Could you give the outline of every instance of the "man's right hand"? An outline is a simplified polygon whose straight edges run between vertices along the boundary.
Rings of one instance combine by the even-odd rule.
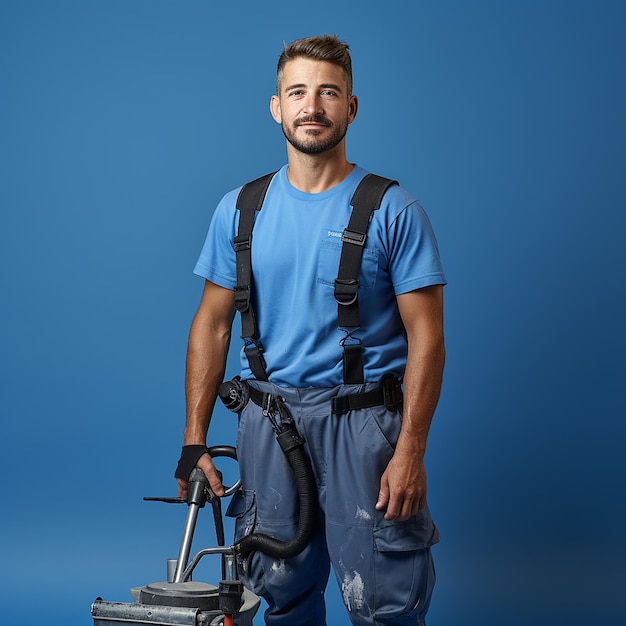
[[[225,492],[224,486],[209,454],[206,453],[201,456],[196,465],[196,467],[200,468],[205,475],[214,494],[219,497],[223,496]],[[178,487],[178,497],[187,498],[188,482],[177,477]]]

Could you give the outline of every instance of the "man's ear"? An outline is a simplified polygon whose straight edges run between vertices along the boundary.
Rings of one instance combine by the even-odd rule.
[[[352,123],[357,115],[358,107],[358,100],[357,96],[350,96],[349,107],[348,123]]]
[[[278,124],[282,123],[282,119],[280,105],[280,100],[278,96],[272,95],[270,102],[270,111],[273,118]]]

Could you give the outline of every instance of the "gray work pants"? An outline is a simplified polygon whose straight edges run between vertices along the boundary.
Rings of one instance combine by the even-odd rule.
[[[355,625],[423,625],[436,578],[429,547],[440,538],[427,508],[404,522],[386,521],[383,513],[375,510],[381,476],[392,455],[401,425],[401,414],[382,407],[362,409],[339,415],[332,414],[330,408],[331,397],[372,389],[376,384],[346,385],[331,389],[283,389],[268,383],[249,381],[251,386],[283,397],[293,416],[312,463],[319,496],[319,528],[310,543],[300,555],[288,560],[277,560],[257,552],[252,554],[241,577],[245,585],[269,602],[265,617],[267,626],[322,626],[326,624],[324,593],[332,565],[350,621]],[[298,521],[298,501],[291,469],[277,442],[269,421],[254,402],[250,401],[240,413],[237,446],[242,487],[233,498],[228,514],[236,519],[236,539],[252,532],[261,532],[286,542],[294,536]]]

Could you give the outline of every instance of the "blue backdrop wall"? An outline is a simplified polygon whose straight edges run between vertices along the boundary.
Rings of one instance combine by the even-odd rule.
[[[444,540],[435,549],[439,579],[428,622],[434,626],[618,625],[626,620],[624,416],[625,159],[624,2],[603,0],[317,2],[309,5],[277,2],[3,0],[0,4],[0,168],[1,368],[0,377],[2,512],[0,516],[2,624],[90,624],[90,604],[97,596],[126,601],[130,587],[165,578],[165,559],[177,555],[185,510],[141,501],[144,495],[172,495],[183,424],[185,338],[203,286],[191,273],[213,209],[223,193],[285,162],[284,137],[267,112],[282,41],[325,32],[338,34],[352,45],[360,112],[349,132],[348,158],[373,171],[396,178],[422,200],[437,233],[449,281],[446,296],[448,362],[442,399],[432,428],[428,453],[429,499]],[[236,424],[220,409],[211,430],[212,443],[232,443]],[[329,591],[329,625],[347,624],[334,586]],[[196,548],[216,542],[207,519],[198,530]],[[201,575],[211,583],[219,579],[217,564],[206,563]]]

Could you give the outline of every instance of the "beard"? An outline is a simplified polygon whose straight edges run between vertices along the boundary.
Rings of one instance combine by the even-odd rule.
[[[284,122],[281,126],[285,137],[290,144],[297,150],[305,154],[312,155],[320,154],[330,150],[337,146],[343,139],[346,135],[348,123],[343,124],[339,126],[335,125],[329,120],[322,116],[311,116],[297,120],[290,128]],[[300,139],[296,137],[296,129],[302,124],[312,122],[323,124],[331,129],[330,135],[323,139],[319,138],[323,131],[315,130],[312,129],[306,132],[306,139]]]

